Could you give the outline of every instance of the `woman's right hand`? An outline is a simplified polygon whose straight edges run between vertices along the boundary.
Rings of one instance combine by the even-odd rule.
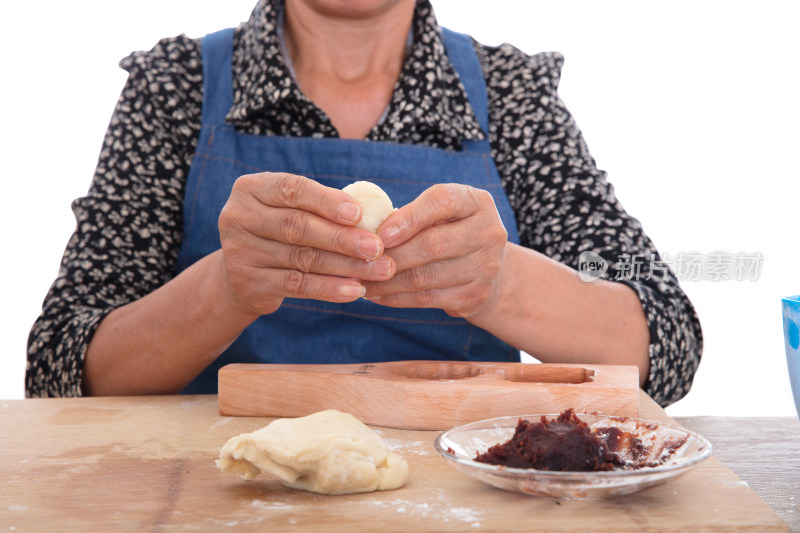
[[[353,227],[361,218],[362,210],[354,199],[341,190],[324,186],[310,179],[291,174],[266,172],[242,176],[235,182],[230,196],[219,217],[219,229],[222,248],[224,281],[232,302],[239,310],[259,316],[277,311],[285,297],[312,299],[341,303],[353,301],[364,295],[365,289],[359,280],[380,281],[389,279],[394,275],[396,266],[391,258],[383,255],[384,248],[380,239],[369,231]]]

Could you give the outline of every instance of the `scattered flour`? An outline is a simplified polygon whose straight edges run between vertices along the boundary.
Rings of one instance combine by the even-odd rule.
[[[428,444],[422,441],[407,442],[397,439],[383,438],[384,441],[389,449],[399,455],[407,454],[416,455],[429,455],[429,448]]]
[[[457,522],[475,528],[480,527],[483,516],[482,510],[465,507],[452,507],[443,490],[437,489],[432,498],[427,501],[420,503],[405,499],[399,498],[389,501],[376,500],[367,503],[374,507],[389,508],[400,514],[410,517],[431,520],[441,520],[445,522]]]
[[[231,422],[232,418],[233,417],[222,417],[219,421],[215,422],[209,429],[210,433],[218,427],[223,426]]]
[[[258,500],[254,500],[250,503],[250,507],[252,507],[260,510],[271,511],[281,511],[288,512],[294,510],[294,506],[292,505],[280,502],[273,502]]]
[[[434,501],[419,503],[403,499],[395,499],[388,503],[398,513],[405,514],[412,517],[428,519],[437,519],[447,522],[459,522],[472,527],[480,527],[480,523],[483,513],[481,510],[465,507],[453,507],[449,504],[444,495],[440,492]],[[382,505],[384,502],[374,502]]]
[[[248,519],[228,520],[222,520],[214,518],[207,518],[201,530],[205,531],[210,528],[216,530],[223,528],[239,528],[259,524],[274,517],[274,513],[284,514],[297,511],[295,506],[286,503],[257,500],[252,500],[249,504],[250,507],[258,511],[265,511],[261,513],[255,511]],[[293,518],[289,518],[290,525],[294,525],[298,522]]]

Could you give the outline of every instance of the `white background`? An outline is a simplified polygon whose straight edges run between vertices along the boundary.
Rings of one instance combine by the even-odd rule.
[[[566,55],[560,92],[583,131],[599,167],[607,170],[626,209],[639,219],[662,252],[761,252],[764,258],[759,281],[684,281],[684,287],[700,313],[705,339],[704,358],[690,395],[667,410],[672,415],[734,414],[794,414],[783,349],[780,296],[800,293],[797,212],[800,109],[798,3],[790,1],[673,0],[669,2],[597,1],[432,0],[441,24],[470,34],[486,44],[511,43],[529,53],[554,49]],[[74,225],[69,203],[88,189],[108,119],[127,75],[116,64],[131,51],[151,48],[159,38],[184,33],[193,37],[246,20],[256,0],[141,0],[134,2],[40,0],[28,2],[4,2],[0,8],[0,152],[2,252],[0,271],[2,303],[0,322],[0,398],[22,398],[27,334],[57,269],[61,254]]]

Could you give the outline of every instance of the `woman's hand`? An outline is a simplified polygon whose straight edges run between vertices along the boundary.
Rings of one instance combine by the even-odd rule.
[[[361,207],[341,190],[330,188],[304,177],[281,173],[262,173],[242,176],[236,181],[229,199],[218,219],[223,258],[223,274],[228,293],[236,307],[245,312],[259,315],[271,313],[278,309],[284,297],[315,299],[341,303],[355,300],[365,294],[365,288],[359,280],[386,280],[395,273],[395,265],[391,258],[383,257],[383,245],[377,236],[365,230],[353,227],[362,217]]]
[[[433,185],[411,203],[398,209],[380,226],[379,233],[388,254],[396,263],[397,274],[387,281],[366,282],[367,298],[379,304],[395,307],[441,308],[451,315],[468,318],[480,313],[492,304],[498,293],[507,243],[507,234],[490,193],[486,191],[459,184]]]

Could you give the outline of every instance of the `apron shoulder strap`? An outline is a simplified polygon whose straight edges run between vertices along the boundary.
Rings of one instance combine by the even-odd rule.
[[[209,34],[203,38],[202,45],[203,79],[203,90],[202,121],[204,125],[217,125],[224,124],[225,118],[233,103],[232,75],[233,27]]]
[[[488,131],[489,131],[488,100],[485,79],[471,39],[468,35],[458,33],[443,27],[442,32],[448,57],[456,71],[462,84],[466,91],[468,99],[480,126],[484,133],[484,139],[479,141],[464,140],[464,150],[473,151],[489,152]]]

